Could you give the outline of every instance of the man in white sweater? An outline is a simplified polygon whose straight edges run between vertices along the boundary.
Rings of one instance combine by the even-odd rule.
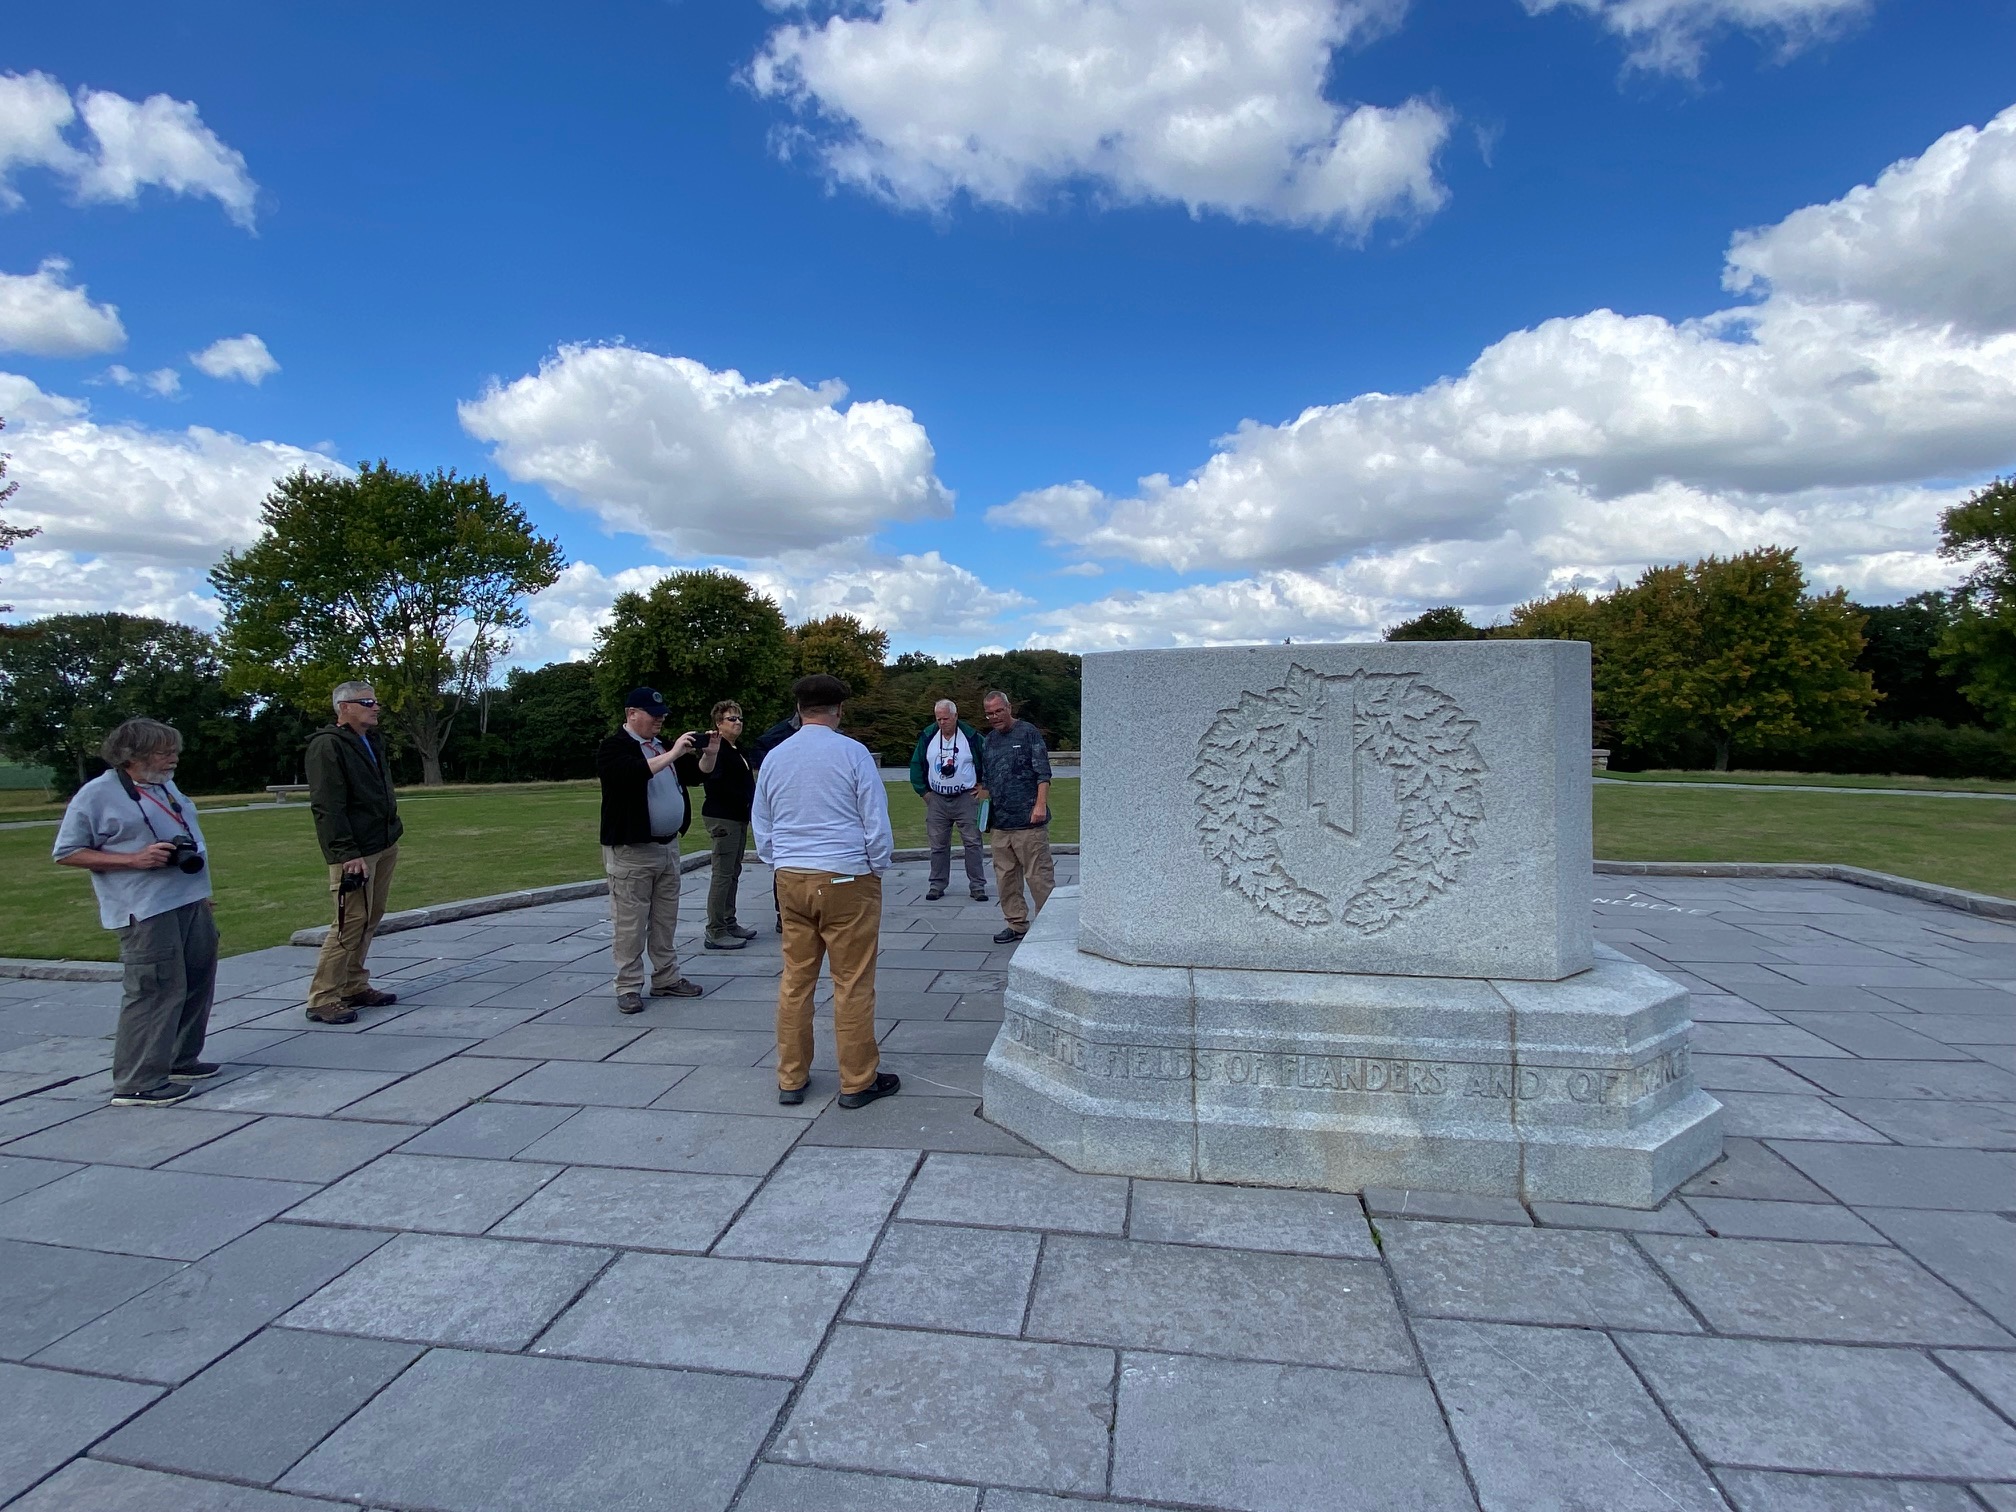
[[[859,1108],[900,1089],[898,1076],[880,1072],[875,1026],[875,975],[882,902],[881,874],[893,864],[893,843],[885,788],[875,761],[864,745],[839,733],[841,707],[849,691],[836,677],[814,673],[793,685],[802,727],[768,754],[760,766],[751,814],[758,857],[773,868],[782,927],[783,970],[777,1013],[779,1103],[801,1105],[810,1081],[814,996],[822,959],[830,958],[835,994],[834,1020],[840,1070],[840,1107]]]

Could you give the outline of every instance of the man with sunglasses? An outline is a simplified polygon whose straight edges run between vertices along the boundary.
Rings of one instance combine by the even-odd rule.
[[[756,778],[753,767],[738,746],[746,721],[738,703],[724,699],[710,711],[714,727],[700,748],[696,766],[704,790],[701,817],[712,842],[712,870],[703,944],[707,950],[739,950],[759,932],[741,925],[737,918],[737,897],[744,860]]]
[[[364,961],[383,916],[403,830],[383,739],[376,734],[381,708],[370,683],[350,680],[332,691],[336,723],[317,731],[307,743],[304,764],[318,841],[327,863],[336,920],[323,942],[305,1011],[311,1021],[333,1025],[355,1022],[360,1008],[390,1006],[397,995],[370,987]]]

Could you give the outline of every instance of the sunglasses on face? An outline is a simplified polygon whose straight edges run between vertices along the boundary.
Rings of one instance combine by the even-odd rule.
[[[342,702],[368,708],[375,708],[379,706],[379,701],[375,699],[351,699]]]

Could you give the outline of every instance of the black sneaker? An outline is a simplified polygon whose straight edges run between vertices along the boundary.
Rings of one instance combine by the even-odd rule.
[[[746,942],[742,937],[731,937],[725,940],[717,941],[709,938],[703,941],[704,948],[708,950],[739,950],[745,948]]]
[[[169,1080],[173,1083],[192,1083],[204,1080],[217,1075],[221,1069],[220,1064],[197,1061],[185,1067],[173,1069],[169,1074]]]
[[[989,901],[989,896],[985,890],[971,892],[970,896],[972,901],[983,903]]]
[[[783,1105],[792,1106],[803,1105],[809,1082],[796,1088],[788,1089],[780,1088],[778,1094],[778,1102]]]
[[[129,1093],[115,1093],[111,1100],[113,1106],[167,1106],[192,1096],[191,1088],[171,1083],[144,1091]]]
[[[900,1077],[892,1073],[880,1073],[872,1085],[859,1092],[841,1094],[837,1100],[840,1107],[850,1109],[863,1107],[883,1097],[895,1094],[900,1088]]]
[[[993,935],[994,944],[1010,944],[1021,941],[1025,936],[1026,931],[1019,931],[1011,927],[1007,927]]]

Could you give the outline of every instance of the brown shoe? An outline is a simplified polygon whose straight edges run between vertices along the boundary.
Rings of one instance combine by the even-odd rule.
[[[671,985],[663,988],[655,987],[651,988],[651,997],[661,997],[694,998],[702,995],[704,990],[700,985],[682,977]]]
[[[389,1006],[397,1003],[397,994],[367,987],[364,991],[347,996],[343,1000],[347,1007],[356,1008],[373,1008]]]
[[[625,1014],[634,1014],[641,1013],[644,1008],[644,1002],[639,994],[631,992],[619,994],[617,1000],[618,1011]]]
[[[313,1022],[332,1025],[345,1025],[358,1021],[358,1014],[354,1009],[344,1008],[333,1014],[316,1013],[313,1009],[306,1010],[306,1017]]]

